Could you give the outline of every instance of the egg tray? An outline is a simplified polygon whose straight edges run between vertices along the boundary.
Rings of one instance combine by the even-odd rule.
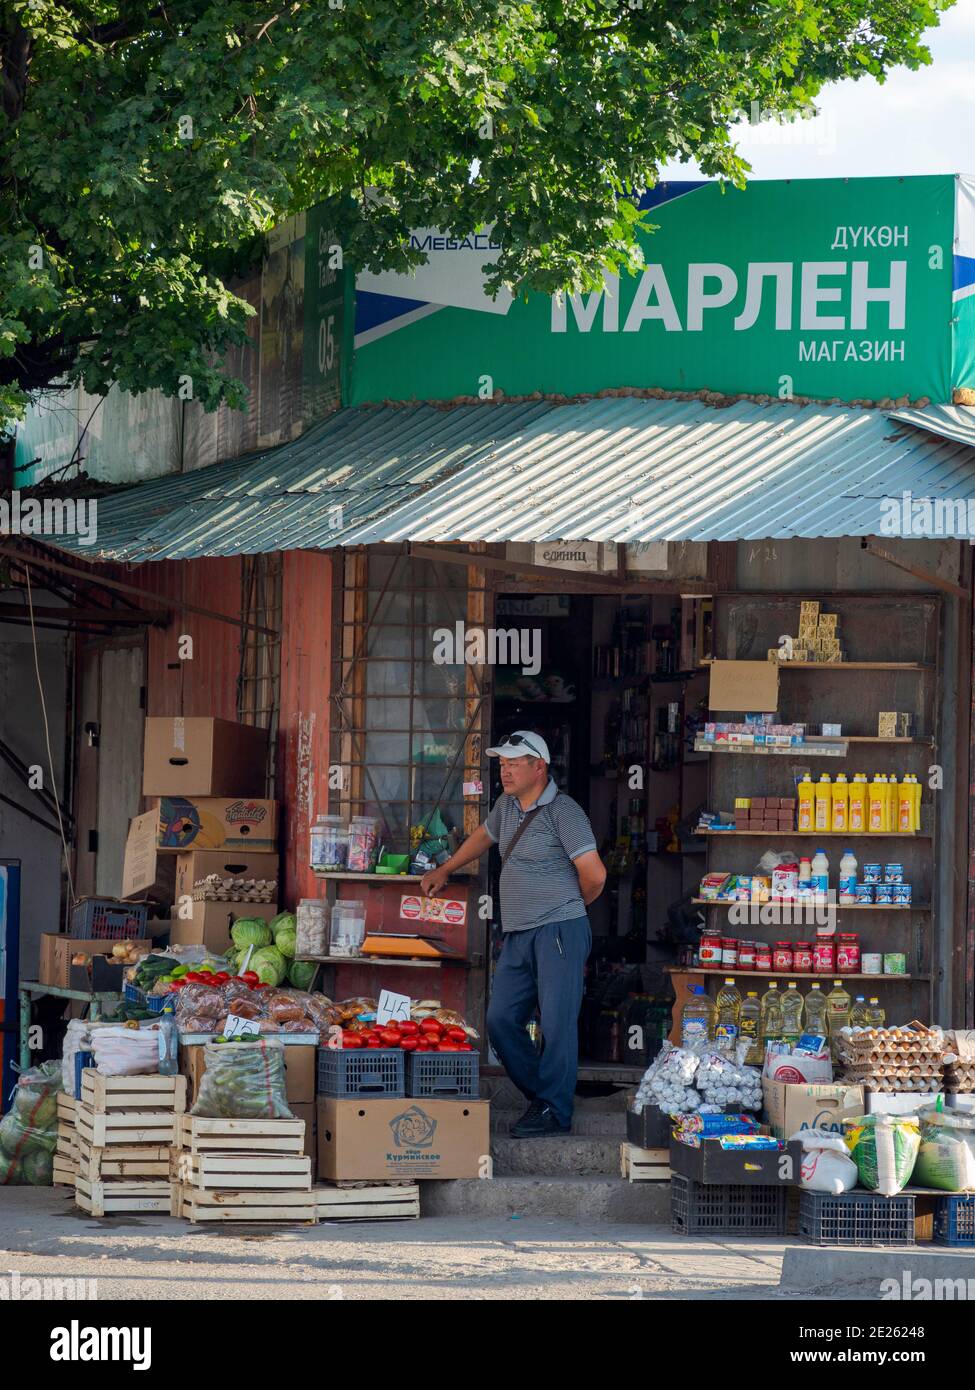
[[[904,1066],[927,1065],[941,1069],[943,1065],[941,1054],[925,1051],[906,1052],[904,1051],[878,1050],[867,1052],[853,1052],[840,1048],[839,1053],[840,1060],[852,1066],[890,1066],[899,1067]]]
[[[849,1072],[861,1075],[890,1076],[924,1076],[941,1078],[943,1069],[940,1063],[925,1061],[921,1062],[877,1063],[854,1062],[847,1060],[844,1068]]]
[[[895,1093],[928,1093],[938,1088],[932,1084],[933,1079],[928,1077],[862,1076],[846,1073],[839,1081],[844,1084],[861,1086],[866,1092]]]
[[[222,878],[218,875],[211,875],[195,882],[193,888],[193,901],[216,901],[249,902],[268,904],[277,903],[278,880]]]

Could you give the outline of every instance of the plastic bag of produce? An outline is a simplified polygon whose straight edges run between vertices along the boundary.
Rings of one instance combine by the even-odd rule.
[[[18,1079],[10,1109],[0,1122],[0,1185],[52,1185],[53,1153],[57,1142],[57,1092],[62,1090],[61,1061],[55,1058],[25,1072]]]
[[[93,1033],[91,1048],[94,1056],[96,1069],[106,1075],[136,1075],[157,1073],[159,1064],[159,1046],[160,1032],[148,1029],[144,1031],[120,1026],[101,1029]]]
[[[176,1006],[177,1021],[182,1030],[191,1031],[184,1022],[184,1016],[208,1017],[214,1019],[225,1016],[227,1009],[227,1001],[224,990],[212,986],[189,982],[178,994]]]
[[[862,1185],[869,1190],[891,1197],[901,1191],[911,1177],[920,1144],[920,1131],[916,1117],[905,1116],[868,1115],[847,1122],[844,1127],[844,1138],[855,1162]]]
[[[205,1069],[197,1098],[191,1112],[195,1116],[221,1118],[261,1119],[279,1119],[294,1118],[286,1099],[283,1045],[275,1040],[262,1037],[247,1042],[209,1043],[205,1044]]]
[[[858,1179],[858,1170],[842,1137],[835,1132],[823,1129],[805,1129],[792,1136],[789,1142],[800,1141],[804,1150],[801,1167],[801,1185],[806,1189],[838,1195],[855,1187]]]
[[[920,1114],[920,1145],[911,1181],[916,1185],[954,1192],[975,1189],[975,1115],[934,1109],[928,1109]]]

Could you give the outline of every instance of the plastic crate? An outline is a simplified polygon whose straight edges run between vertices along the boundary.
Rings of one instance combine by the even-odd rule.
[[[935,1206],[934,1221],[934,1243],[947,1246],[966,1247],[975,1247],[975,1195],[947,1195],[937,1199]]]
[[[798,1233],[801,1239],[818,1246],[913,1246],[915,1242],[915,1200],[913,1195],[902,1194],[887,1198],[881,1194],[857,1190],[835,1195],[802,1190],[800,1197]]]
[[[74,1093],[76,1101],[81,1099],[82,1076],[83,1069],[95,1067],[95,1059],[92,1051],[77,1051],[75,1055],[74,1084]]]
[[[172,993],[160,996],[152,996],[129,982],[125,982],[123,986],[123,997],[126,1002],[135,1004],[146,1009],[151,1013],[161,1014],[167,1004],[172,1004],[175,1009],[177,995]]]
[[[680,1234],[756,1234],[785,1235],[788,1187],[784,1186],[703,1184],[676,1174],[671,1175],[671,1206],[673,1230]]]
[[[71,938],[118,940],[144,937],[148,913],[148,905],[130,903],[112,899],[88,898],[76,904],[72,911],[70,933]]]
[[[324,1047],[318,1051],[318,1094],[339,1098],[403,1098],[405,1094],[404,1053],[398,1049],[344,1049]]]
[[[407,1096],[431,1099],[479,1099],[479,1054],[473,1052],[408,1054],[406,1058],[406,1092]]]

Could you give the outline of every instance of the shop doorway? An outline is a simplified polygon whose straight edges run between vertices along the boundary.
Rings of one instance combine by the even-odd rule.
[[[669,1031],[673,993],[667,968],[676,964],[684,947],[698,938],[699,913],[692,903],[704,860],[693,831],[707,796],[707,756],[694,751],[694,735],[706,720],[707,660],[711,654],[711,600],[674,595],[499,594],[496,601],[496,626],[532,630],[538,670],[527,674],[524,667],[498,667],[493,690],[491,741],[517,729],[535,730],[548,742],[556,784],[587,809],[609,877],[602,896],[589,910],[594,939],[580,1024],[580,1079],[624,1079],[641,1074]],[[489,759],[490,804],[502,793],[496,761]],[[491,869],[492,891],[497,893],[498,857],[495,852]]]

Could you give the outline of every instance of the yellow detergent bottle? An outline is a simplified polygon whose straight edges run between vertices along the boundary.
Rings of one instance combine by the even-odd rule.
[[[868,816],[868,833],[883,833],[886,816],[887,797],[886,779],[880,774],[875,774],[873,781],[869,787]]]
[[[897,820],[895,828],[900,833],[907,833],[913,829],[914,811],[914,799],[910,774],[904,774],[897,788]]]
[[[809,773],[805,773],[797,787],[798,808],[797,829],[801,832],[811,833],[814,828],[814,795],[815,789]]]
[[[831,791],[831,831],[835,833],[846,833],[849,828],[849,797],[850,791],[845,774],[841,772],[837,775]]]
[[[818,832],[826,832],[830,831],[831,811],[831,780],[828,773],[823,773],[815,787],[814,818],[814,829]]]
[[[921,821],[921,808],[922,788],[916,774],[912,774],[911,777],[914,800],[914,812],[912,829],[919,832]]]
[[[849,790],[849,829],[851,833],[864,833],[867,829],[868,814],[867,795],[867,780],[865,774],[856,773]]]
[[[889,804],[888,823],[888,831],[896,833],[898,826],[899,808],[898,810],[899,789],[898,776],[892,772],[888,778],[888,800]]]

